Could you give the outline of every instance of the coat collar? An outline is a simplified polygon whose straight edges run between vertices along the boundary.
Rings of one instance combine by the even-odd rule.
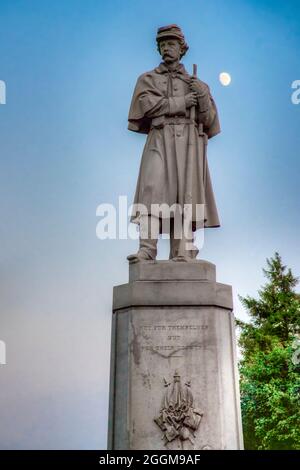
[[[188,76],[188,74],[183,64],[181,62],[178,66],[172,73],[177,74]],[[155,68],[155,70],[156,72],[161,74],[168,73],[169,71],[165,63],[163,62],[161,62],[159,66]]]

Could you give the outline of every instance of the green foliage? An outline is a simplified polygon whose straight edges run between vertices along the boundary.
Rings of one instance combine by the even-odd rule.
[[[264,269],[264,274],[267,279],[267,283],[258,293],[258,300],[248,296],[241,299],[250,317],[249,324],[237,319],[237,324],[240,329],[239,343],[242,354],[242,359],[239,363],[242,413],[245,447],[247,449],[277,450],[284,449],[300,449],[300,364],[295,359],[296,355],[295,348],[300,346],[296,344],[300,329],[300,296],[294,291],[299,279],[294,277],[290,269],[283,265],[280,255],[276,252],[274,257],[267,260],[267,269]]]

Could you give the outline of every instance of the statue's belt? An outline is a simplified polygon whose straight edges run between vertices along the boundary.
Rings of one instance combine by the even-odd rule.
[[[162,128],[167,125],[174,125],[193,124],[199,128],[199,134],[200,136],[203,132],[203,126],[202,124],[198,124],[195,120],[190,119],[183,116],[175,116],[169,117],[165,116],[162,116],[152,119],[151,125],[151,129],[155,128],[156,129]]]

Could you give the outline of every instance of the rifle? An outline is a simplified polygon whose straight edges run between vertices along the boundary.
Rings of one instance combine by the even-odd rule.
[[[188,134],[187,160],[186,175],[184,199],[183,218],[183,228],[185,232],[180,244],[179,251],[179,258],[184,258],[186,250],[192,249],[188,247],[191,245],[192,236],[192,217],[193,213],[192,208],[193,201],[192,200],[193,176],[195,159],[197,158],[196,151],[196,144],[195,139],[197,134],[196,129],[196,125],[195,121],[196,115],[196,106],[192,106],[190,109],[190,114]],[[193,76],[196,77],[197,75],[197,65],[193,63]],[[187,229],[188,233],[185,233]]]
[[[191,120],[195,120],[195,110],[196,110],[195,106],[192,106],[190,110],[190,118]],[[193,75],[192,75],[195,79],[197,76],[197,64],[193,64]]]
[[[185,204],[192,204],[192,188],[193,166],[193,161],[196,156],[194,155],[195,151],[195,127],[196,107],[192,106],[190,109],[189,136],[188,134],[187,164],[186,177],[185,200]],[[193,77],[197,77],[197,65],[193,63]]]

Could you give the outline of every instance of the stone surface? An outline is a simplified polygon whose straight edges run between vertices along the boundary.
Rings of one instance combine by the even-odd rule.
[[[238,384],[236,370],[235,343],[233,322],[231,286],[215,283],[215,266],[201,260],[190,263],[166,262],[140,263],[130,266],[131,283],[114,288],[109,426],[108,449],[240,449],[242,445]]]
[[[150,261],[146,263],[138,263],[130,265],[129,276],[129,282],[146,280],[151,281],[156,280],[160,281],[167,280],[194,280],[216,281],[216,269],[214,264],[206,261],[198,261],[190,261],[188,265],[185,261],[181,263],[166,261]]]
[[[167,230],[170,234],[170,259],[184,258],[187,262],[195,259],[197,250],[193,242],[193,231],[205,227],[219,227],[220,223],[211,180],[207,155],[208,141],[220,132],[220,126],[217,108],[208,85],[197,77],[197,67],[194,63],[192,76],[188,72],[180,61],[188,49],[183,32],[178,25],[173,24],[158,28],[156,39],[158,49],[163,61],[152,70],[140,75],[134,89],[128,117],[128,127],[131,131],[148,134],[142,156],[132,210],[131,221],[140,225],[140,239],[138,252],[128,257],[129,262],[140,260],[156,259],[159,228],[155,222],[158,218],[173,221],[173,229]],[[183,227],[190,229],[185,234],[187,243],[178,243],[177,235]],[[156,230],[149,232],[149,221],[152,217],[152,229],[156,224]]]

